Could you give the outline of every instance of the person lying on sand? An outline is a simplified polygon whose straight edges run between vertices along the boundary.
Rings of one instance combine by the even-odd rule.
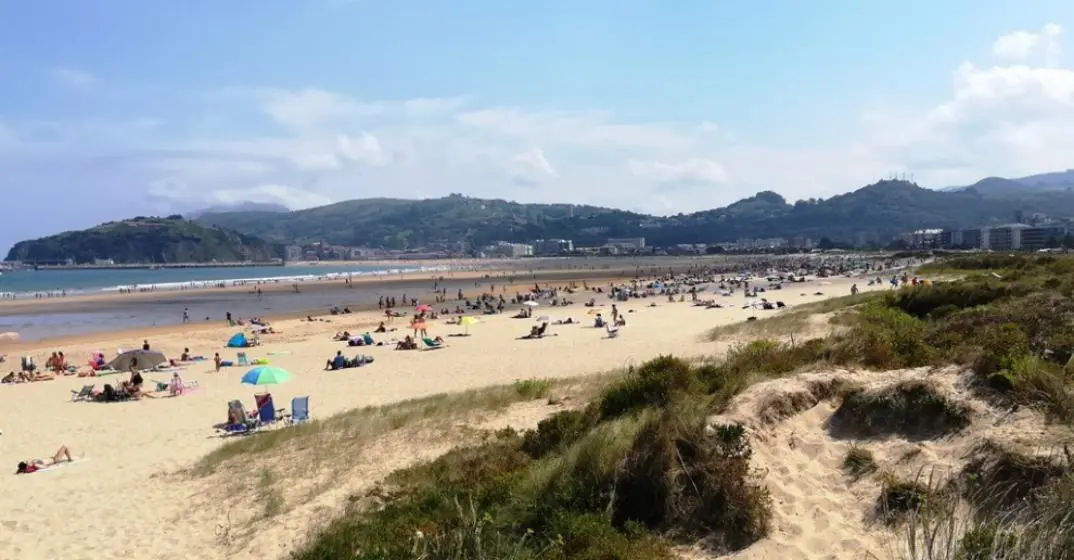
[[[67,446],[62,445],[56,452],[53,457],[41,459],[41,458],[30,459],[18,463],[16,474],[30,474],[51,466],[61,463],[75,461]]]
[[[11,383],[21,383],[42,381],[46,381],[55,379],[55,376],[51,374],[32,372],[12,372],[0,379],[0,383],[8,384]]]
[[[408,334],[403,340],[399,341],[396,347],[396,350],[416,350],[418,347],[416,343],[413,338]]]

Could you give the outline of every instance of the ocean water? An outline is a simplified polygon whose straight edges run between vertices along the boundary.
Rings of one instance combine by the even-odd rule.
[[[370,263],[345,266],[229,267],[139,269],[84,269],[9,271],[0,275],[0,293],[15,294],[49,293],[66,292],[70,295],[97,292],[118,291],[124,288],[153,288],[159,290],[178,290],[184,287],[210,286],[218,284],[231,285],[255,282],[290,282],[321,278],[396,274],[404,272],[447,270],[447,267],[387,266]]]
[[[9,271],[0,275],[0,290],[8,301],[15,295],[15,305],[0,307],[0,332],[17,332],[24,341],[169,325],[181,324],[184,309],[188,312],[192,322],[223,321],[227,311],[238,317],[293,314],[326,309],[335,306],[374,306],[380,296],[429,298],[435,275],[448,272],[449,267],[391,266],[370,263],[344,266],[234,267],[215,268]],[[33,306],[36,294],[49,294],[54,297],[99,293],[114,293],[126,288],[155,291],[156,296],[151,298],[120,295],[106,300],[74,301],[67,305]],[[276,289],[258,296],[251,293],[255,284],[300,284],[300,293]],[[248,285],[252,290],[186,290],[182,288],[225,286]],[[349,276],[356,278],[374,276],[384,281],[348,285],[343,280]],[[473,286],[473,281],[447,281],[441,287],[451,290]],[[400,273],[428,272],[428,277],[400,280]],[[302,286],[304,282],[318,279],[338,279],[330,284]],[[32,306],[18,305],[20,301]]]

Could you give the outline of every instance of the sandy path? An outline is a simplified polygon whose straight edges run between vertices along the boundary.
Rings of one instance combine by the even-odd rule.
[[[28,476],[0,475],[4,507],[0,509],[0,557],[89,559],[218,558],[222,556],[215,527],[189,523],[186,508],[197,489],[157,475],[185,468],[221,443],[210,426],[225,419],[227,399],[240,399],[252,407],[254,388],[238,384],[243,368],[232,368],[215,375],[208,364],[187,368],[183,378],[200,382],[199,391],[182,397],[107,404],[69,402],[70,391],[80,388],[84,380],[73,378],[31,384],[0,387],[0,461],[13,472],[19,459],[47,455],[64,443],[87,460],[51,471]],[[334,332],[376,323],[376,317],[358,314],[332,323],[283,322],[275,325],[285,333],[265,338],[267,345],[249,351],[252,358],[274,352],[290,353],[271,356],[272,363],[294,372],[295,380],[272,389],[278,406],[287,406],[294,395],[310,395],[313,415],[322,416],[357,407],[510,382],[532,377],[555,378],[578,376],[639,363],[663,353],[688,356],[715,352],[719,346],[700,337],[709,328],[772,312],[741,310],[741,295],[725,299],[737,308],[706,310],[682,303],[645,307],[652,299],[619,304],[629,323],[616,340],[604,339],[604,331],[591,328],[584,308],[540,310],[561,317],[586,318],[585,325],[551,327],[554,335],[541,340],[517,340],[533,323],[501,316],[482,319],[467,338],[448,338],[450,346],[441,350],[400,352],[384,347],[350,349],[329,339]],[[222,347],[230,331],[218,329],[192,332],[169,341],[150,341],[171,356],[185,347],[210,357],[215,350],[232,359],[235,353]],[[837,279],[823,285],[794,285],[768,296],[792,305],[848,293],[851,280]],[[377,358],[372,366],[339,372],[322,372],[323,364],[339,348],[352,355],[360,350]],[[64,348],[71,357],[85,356],[92,349],[136,348],[140,340],[102,340],[95,344]],[[430,335],[448,335],[459,328],[430,323]],[[117,382],[115,376],[91,381]],[[821,289],[826,296],[804,295]],[[166,380],[166,373],[149,377]]]

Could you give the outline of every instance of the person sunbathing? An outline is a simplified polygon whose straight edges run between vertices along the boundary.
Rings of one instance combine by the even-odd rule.
[[[69,449],[66,445],[62,445],[51,458],[41,458],[29,459],[18,463],[16,474],[30,474],[54,465],[67,462],[73,462],[74,459]]]
[[[406,335],[406,337],[402,340],[397,343],[396,350],[416,350],[418,347],[414,339],[410,335]]]

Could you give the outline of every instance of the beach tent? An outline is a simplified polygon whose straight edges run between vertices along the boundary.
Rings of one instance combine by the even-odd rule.
[[[137,359],[137,365],[139,370],[151,369],[168,362],[164,354],[158,351],[147,351],[138,349],[125,352],[119,355],[106,365],[115,370],[121,371],[129,369],[133,359]]]
[[[245,334],[240,332],[236,334],[229,339],[227,343],[227,347],[232,348],[241,348],[248,347],[249,345]]]

